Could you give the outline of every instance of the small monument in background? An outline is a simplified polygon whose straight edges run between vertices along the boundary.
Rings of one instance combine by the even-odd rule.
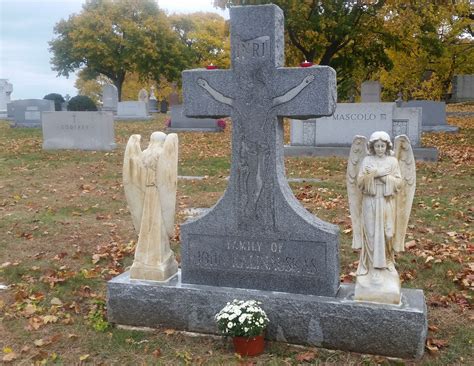
[[[7,79],[0,79],[0,118],[6,118],[7,116],[7,104],[10,103],[11,99],[11,94],[13,91],[13,85],[7,81],[9,80]]]
[[[114,113],[118,112],[117,111],[118,101],[118,90],[116,86],[112,84],[105,84],[102,89],[102,111],[110,111]]]
[[[361,85],[361,102],[364,103],[373,103],[371,102],[377,103],[381,101],[381,85],[379,81],[364,81]]]
[[[158,102],[154,92],[155,92],[155,87],[153,86],[151,86],[151,90],[150,95],[148,102],[148,108],[150,113],[155,113],[159,112],[158,107]]]

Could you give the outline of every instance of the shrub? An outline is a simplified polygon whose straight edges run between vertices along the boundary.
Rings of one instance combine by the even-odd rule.
[[[70,99],[68,103],[68,110],[71,111],[97,111],[97,107],[91,98],[87,97],[89,96],[78,95]]]
[[[51,93],[47,95],[42,98],[46,100],[50,100],[54,101],[55,105],[55,111],[61,111],[62,109],[62,103],[66,102],[65,101],[65,100],[62,95],[61,95],[57,93]]]

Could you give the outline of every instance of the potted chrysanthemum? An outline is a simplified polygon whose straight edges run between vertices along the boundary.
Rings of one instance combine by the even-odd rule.
[[[261,303],[254,300],[249,300],[245,301],[239,300],[234,300],[231,302],[227,303],[225,307],[218,313],[215,316],[218,328],[224,335],[233,337],[233,343],[236,352],[244,356],[254,356],[263,352],[264,348],[264,338],[263,333],[269,322],[269,320],[265,312],[260,306]]]

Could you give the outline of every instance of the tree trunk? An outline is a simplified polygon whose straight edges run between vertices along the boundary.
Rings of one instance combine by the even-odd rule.
[[[119,102],[122,101],[122,88],[125,78],[125,72],[121,72],[113,81],[115,86],[116,86],[118,93],[118,100]]]

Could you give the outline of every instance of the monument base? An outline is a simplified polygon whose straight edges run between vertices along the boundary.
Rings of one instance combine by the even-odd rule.
[[[188,132],[223,132],[223,129],[219,128],[220,127],[212,128],[204,128],[206,127],[198,128],[180,128],[170,127],[166,129],[167,134],[168,133]]]
[[[114,115],[114,120],[117,121],[124,121],[128,122],[135,121],[147,121],[152,119],[154,117],[150,116],[138,116],[140,117],[134,116],[122,116]]]
[[[289,157],[308,156],[313,157],[334,156],[349,157],[350,147],[348,146],[307,146],[289,145],[285,145],[284,149],[284,153],[285,157]],[[438,152],[437,148],[423,147],[413,147],[413,152],[416,160],[423,161],[438,161]]]
[[[153,266],[142,263],[135,261],[134,262],[130,269],[130,278],[133,280],[144,280],[157,281],[162,282],[167,281],[177,274],[178,270],[178,265],[175,259],[174,255],[172,255],[162,264],[157,266]]]
[[[451,133],[458,133],[459,131],[459,127],[451,125],[437,125],[435,126],[423,126],[422,131],[425,132],[444,133],[442,132]]]
[[[236,299],[254,299],[260,301],[270,320],[266,333],[266,339],[296,344],[301,344],[341,350],[403,358],[419,358],[423,354],[427,330],[427,312],[423,292],[415,289],[402,289],[401,305],[392,305],[353,301],[354,285],[342,285],[336,297],[328,297],[246,289],[185,284],[181,282],[181,271],[167,283],[159,283],[147,281],[130,280],[129,271],[110,280],[107,285],[107,305],[109,322],[122,325],[171,328],[181,330],[204,333],[218,333],[214,316],[226,303]]]
[[[380,270],[374,274],[370,272],[365,275],[358,275],[356,279],[355,291],[354,296],[354,300],[361,301],[370,301],[380,303],[399,305],[401,298],[401,287],[398,273],[394,268],[392,271],[386,270]]]

